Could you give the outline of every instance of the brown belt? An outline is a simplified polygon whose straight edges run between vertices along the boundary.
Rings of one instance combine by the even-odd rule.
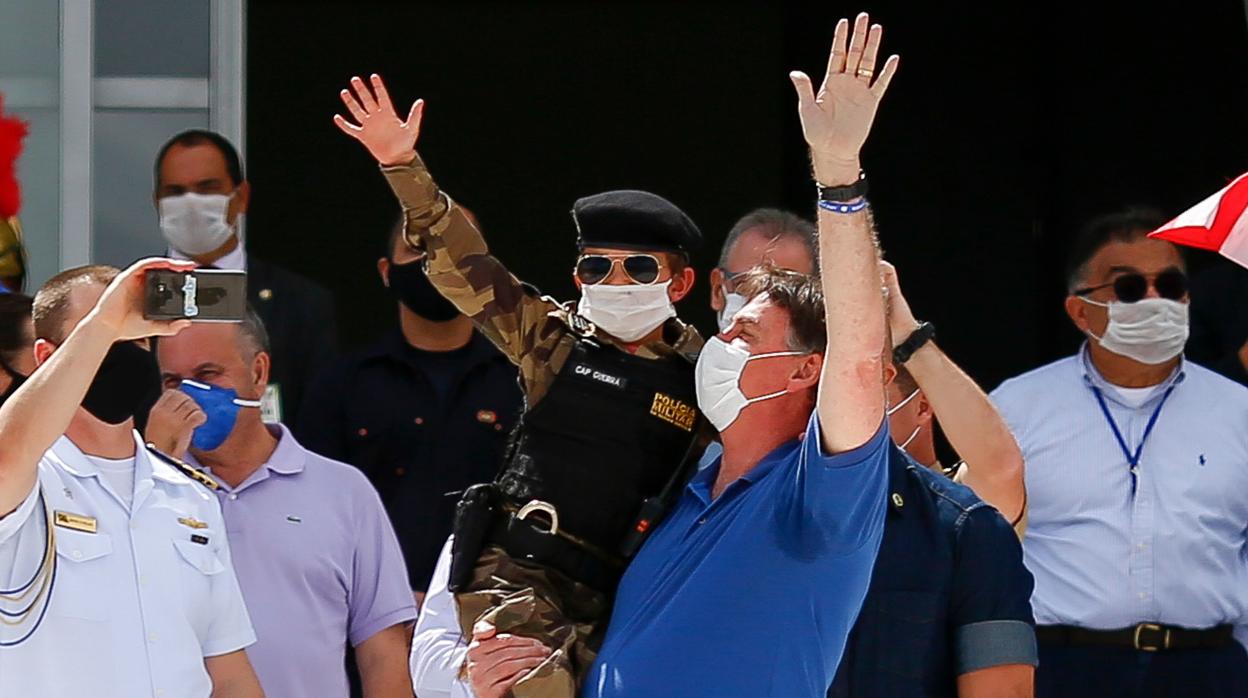
[[[1141,651],[1152,652],[1169,650],[1223,647],[1232,641],[1232,626],[1223,625],[1205,629],[1195,629],[1151,623],[1142,623],[1135,626],[1116,630],[1094,630],[1064,625],[1036,626],[1036,636],[1039,643],[1070,645],[1128,647]]]

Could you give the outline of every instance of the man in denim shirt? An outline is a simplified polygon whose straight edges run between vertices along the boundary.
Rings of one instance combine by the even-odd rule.
[[[1033,584],[1030,573],[1025,569],[1017,536],[1001,515],[964,487],[917,463],[894,445],[889,456],[889,502],[882,544],[864,605],[848,641],[838,674],[828,694],[830,698],[972,696],[1014,697],[1031,696],[1036,653],[1030,600]]]

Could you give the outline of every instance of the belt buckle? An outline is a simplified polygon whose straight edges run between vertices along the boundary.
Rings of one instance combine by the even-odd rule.
[[[1156,652],[1160,650],[1170,648],[1171,633],[1170,629],[1154,623],[1141,623],[1136,626],[1134,631],[1133,642],[1134,648],[1141,651],[1150,652]],[[1161,632],[1160,644],[1146,642],[1142,642],[1142,633],[1145,631],[1156,633]]]
[[[534,513],[539,512],[546,514],[550,521],[550,525],[546,533],[550,535],[554,535],[558,533],[559,526],[557,510],[553,505],[547,502],[539,500],[532,500],[522,507],[516,515],[517,520],[524,520]]]

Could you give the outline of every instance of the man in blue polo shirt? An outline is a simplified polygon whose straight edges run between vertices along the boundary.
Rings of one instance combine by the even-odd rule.
[[[863,13],[854,24],[852,41],[847,20],[837,25],[827,76],[817,96],[805,74],[793,73],[802,123],[820,188],[819,239],[822,280],[783,270],[752,271],[738,288],[750,299],[725,332],[705,345],[697,369],[699,405],[723,438],[723,457],[698,474],[625,573],[604,644],[584,684],[584,695],[599,698],[619,696],[822,696],[829,685],[866,591],[882,533],[889,447],[884,386],[892,370],[885,353],[890,349],[875,240],[857,157],[896,66],[895,56],[886,62],[878,78],[873,75],[881,32]]]

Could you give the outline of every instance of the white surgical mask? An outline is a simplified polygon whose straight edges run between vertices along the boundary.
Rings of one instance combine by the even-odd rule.
[[[891,416],[900,410],[921,392],[916,388],[914,391],[897,404],[886,409],[886,415]]]
[[[617,285],[599,284],[581,286],[582,296],[576,310],[579,314],[609,334],[625,342],[637,341],[677,314],[667,293],[671,280],[662,283]]]
[[[1107,308],[1109,321],[1103,336],[1098,337],[1088,332],[1105,350],[1151,365],[1164,363],[1181,354],[1189,335],[1189,308],[1187,304],[1166,298],[1146,298],[1134,303],[1115,302],[1102,303],[1079,296],[1087,303]]]
[[[782,396],[789,391],[784,390],[748,399],[740,389],[740,378],[748,362],[763,358],[785,356],[800,356],[803,352],[791,351],[777,352],[753,355],[742,345],[728,343],[717,337],[712,337],[705,345],[699,357],[695,371],[696,388],[698,405],[713,426],[721,432],[731,425],[748,405]]]
[[[896,446],[902,449],[900,450],[905,451],[907,446],[910,446],[910,443],[915,440],[915,437],[919,435],[920,430],[922,430],[922,427],[915,427],[915,431],[910,432],[910,436]]]
[[[734,317],[746,304],[748,300],[745,296],[732,292],[725,291],[724,297],[725,301],[724,307],[718,312],[718,325],[721,332],[726,332],[731,325]]]
[[[897,404],[886,409],[886,416],[891,416],[900,410],[918,395],[920,391],[916,388],[913,392]],[[914,441],[921,429],[921,425],[916,425],[910,435],[901,443],[897,447],[904,451],[908,445]]]
[[[159,198],[160,229],[164,237],[173,248],[187,255],[201,255],[220,248],[235,232],[227,220],[229,203],[234,195],[198,194],[189,192],[181,195]]]

